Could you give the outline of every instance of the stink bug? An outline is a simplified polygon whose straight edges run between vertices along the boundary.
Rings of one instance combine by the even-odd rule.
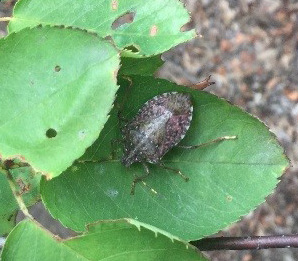
[[[149,175],[149,169],[146,163],[157,164],[162,167],[173,171],[180,175],[186,181],[188,181],[188,177],[184,176],[180,170],[167,167],[160,163],[161,159],[168,151],[179,143],[184,137],[191,123],[193,109],[190,94],[186,93],[169,92],[158,95],[146,102],[133,119],[121,129],[124,142],[124,154],[122,158],[122,163],[127,167],[136,162],[141,162],[145,169],[146,175],[134,179],[131,190],[131,194],[134,194],[135,185]],[[216,139],[204,144],[193,146],[179,146],[181,147],[189,149],[197,148],[208,144],[227,139],[232,139],[237,138],[234,136],[227,136]],[[153,189],[152,191],[156,193]]]

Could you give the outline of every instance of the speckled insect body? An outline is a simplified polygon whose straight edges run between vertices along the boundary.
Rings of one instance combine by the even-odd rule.
[[[124,140],[124,154],[121,162],[126,166],[128,166],[135,162],[141,162],[158,163],[168,151],[182,140],[190,126],[193,108],[189,94],[185,93],[169,92],[157,96],[146,102],[133,119],[121,129]]]
[[[193,108],[190,95],[186,93],[169,92],[157,96],[146,102],[133,119],[122,128],[122,133],[124,141],[124,154],[122,158],[122,163],[127,167],[136,162],[141,162],[145,169],[146,175],[136,177],[133,181],[130,194],[134,194],[135,187],[137,182],[141,182],[152,190],[152,192],[157,193],[154,189],[151,188],[143,181],[149,174],[149,169],[146,163],[158,164],[163,168],[174,172],[182,177],[186,182],[190,179],[179,170],[166,166],[160,162],[162,158],[168,151],[179,143],[184,137],[190,126],[192,118]],[[195,149],[225,140],[232,140],[237,138],[237,136],[222,136],[204,143],[196,145],[178,146],[185,149]]]

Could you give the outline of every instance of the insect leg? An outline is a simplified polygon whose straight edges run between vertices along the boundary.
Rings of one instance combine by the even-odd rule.
[[[150,172],[148,167],[144,162],[143,164],[146,174],[142,176],[138,177],[136,177],[133,181],[131,186],[131,190],[130,194],[133,195],[134,195],[136,185],[138,182],[142,182],[144,186],[148,187],[154,194],[157,194],[157,192],[143,181],[146,178],[150,175]]]
[[[160,167],[165,169],[170,170],[181,176],[185,181],[187,181],[190,179],[186,176],[178,169],[173,168],[165,166],[163,163],[159,163],[158,166],[160,166]]]
[[[187,149],[195,149],[205,146],[215,143],[220,142],[224,140],[230,140],[237,139],[237,136],[222,136],[224,137],[219,137],[219,138],[208,141],[208,142],[197,145],[192,145],[188,146],[182,145],[177,145],[177,147]]]

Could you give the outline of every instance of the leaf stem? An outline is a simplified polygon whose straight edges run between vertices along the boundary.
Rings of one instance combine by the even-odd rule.
[[[298,248],[298,234],[293,235],[287,235],[265,236],[243,237],[223,237],[207,238],[196,241],[191,242],[192,245],[196,246],[199,250],[203,251],[226,250],[255,250],[273,248],[292,248],[290,247]]]
[[[12,17],[0,17],[0,22],[5,22],[13,20],[12,19]]]
[[[21,211],[23,212],[25,216],[33,220],[34,220],[33,216],[30,214],[22,198],[19,194],[16,188],[15,182],[12,175],[11,174],[9,170],[6,170],[7,179],[13,194],[19,206]]]

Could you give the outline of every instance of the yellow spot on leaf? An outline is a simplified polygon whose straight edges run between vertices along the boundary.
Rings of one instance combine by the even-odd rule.
[[[150,36],[152,36],[152,37],[156,35],[158,31],[158,29],[156,25],[153,25],[150,30]]]
[[[233,199],[234,198],[230,195],[229,194],[226,198],[228,202],[231,202]]]
[[[114,11],[118,9],[118,0],[112,0],[112,10]]]

